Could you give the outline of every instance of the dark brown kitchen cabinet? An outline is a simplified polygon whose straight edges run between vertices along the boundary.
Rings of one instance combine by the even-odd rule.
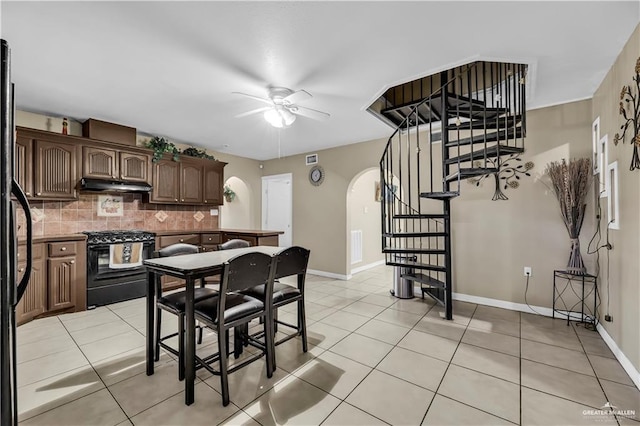
[[[150,176],[151,172],[150,168],[151,162],[151,156],[146,154],[142,154],[127,152],[120,152],[119,156],[120,162],[120,176],[122,180],[141,182],[151,182]]]
[[[201,161],[188,160],[183,157],[180,162],[180,202],[187,204],[202,204],[203,200],[203,165]]]
[[[32,180],[33,159],[32,142],[30,139],[18,136],[15,147],[15,175],[18,183],[28,197],[31,197],[33,193]]]
[[[52,142],[44,140],[36,140],[33,153],[34,159],[34,175],[33,190],[35,198],[70,200],[77,199],[76,185],[78,181],[77,170],[77,151],[78,145],[70,143],[56,142]]]
[[[204,169],[203,202],[204,204],[213,205],[223,205],[222,192],[224,167],[225,163],[216,162],[214,163],[205,165]]]
[[[19,325],[26,322],[42,314],[46,311],[47,297],[47,289],[46,272],[43,254],[44,244],[33,244],[33,256],[32,269],[30,279],[22,298],[16,308],[16,320]],[[18,248],[18,280],[21,280],[26,268],[26,247],[23,245]]]
[[[153,187],[150,202],[174,204],[179,202],[180,192],[180,163],[172,160],[161,160],[153,165]]]
[[[117,179],[129,181],[149,182],[151,157],[149,155],[87,146],[83,147],[83,177],[87,177],[109,179]]]
[[[73,242],[58,242],[49,244],[48,273],[48,310],[52,311],[57,310],[75,307],[76,303],[76,295],[78,276],[77,255],[77,245]]]

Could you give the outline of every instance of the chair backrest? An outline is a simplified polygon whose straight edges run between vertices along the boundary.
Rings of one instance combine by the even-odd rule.
[[[199,251],[198,247],[194,245],[182,243],[177,243],[172,245],[171,245],[154,252],[154,257],[158,258],[169,257],[180,255],[193,254],[198,253]]]
[[[310,250],[298,246],[294,246],[285,249],[276,254],[276,265],[274,275],[274,279],[277,279],[293,275],[306,274],[310,254]]]
[[[244,240],[240,239],[232,239],[228,241],[217,246],[218,250],[224,250],[240,248],[245,248],[250,247],[250,243]]]
[[[227,293],[232,292],[239,292],[258,285],[265,284],[265,290],[266,300],[271,301],[273,296],[273,277],[275,261],[275,256],[270,256],[266,254],[257,252],[252,252],[244,254],[238,255],[224,263],[221,275],[220,293],[218,318],[223,318]]]

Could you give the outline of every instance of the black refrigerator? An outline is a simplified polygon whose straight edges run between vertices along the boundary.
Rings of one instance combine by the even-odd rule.
[[[17,407],[16,356],[16,336],[15,309],[27,286],[31,272],[32,262],[32,225],[29,205],[24,193],[15,179],[14,166],[15,122],[14,87],[11,81],[10,49],[6,40],[1,40],[1,91],[0,95],[1,107],[1,132],[0,163],[1,167],[0,184],[1,195],[0,212],[0,401],[0,426],[17,425],[18,412]],[[17,247],[18,241],[16,223],[16,210],[19,206],[24,210],[26,230],[26,247],[27,255],[25,273],[18,283],[17,264]]]

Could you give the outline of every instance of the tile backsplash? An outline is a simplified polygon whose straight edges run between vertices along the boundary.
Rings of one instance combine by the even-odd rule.
[[[46,236],[78,233],[84,231],[121,229],[139,229],[151,231],[180,230],[202,230],[218,228],[218,216],[211,216],[207,206],[180,206],[143,203],[141,194],[123,194],[123,217],[102,217],[97,214],[98,194],[80,194],[78,201],[31,201],[34,236]],[[24,214],[18,209],[17,220],[19,228],[19,235],[23,237],[26,233]]]

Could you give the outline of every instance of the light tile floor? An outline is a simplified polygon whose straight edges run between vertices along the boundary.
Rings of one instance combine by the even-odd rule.
[[[201,370],[197,373],[195,405],[184,406],[183,383],[178,381],[176,360],[164,351],[152,377],[145,374],[145,311],[143,298],[88,311],[37,320],[18,328],[18,367],[20,421],[24,425],[201,425],[224,424],[374,425],[378,424],[473,425],[521,424],[525,425],[630,424],[640,426],[640,393],[597,333],[572,323],[479,305],[455,302],[453,323],[443,320],[443,310],[428,299],[397,300],[389,295],[392,270],[384,266],[360,273],[348,282],[309,275],[307,279],[307,310],[310,351],[304,355],[298,338],[277,347],[277,369],[272,379],[266,379],[263,359],[230,376],[231,405],[222,407],[218,377]],[[606,415],[589,415],[587,410],[599,409],[608,401],[621,410],[635,410],[636,420]],[[210,353],[216,348],[214,334],[207,333],[198,353]],[[296,307],[294,303],[280,310],[280,319],[294,322]],[[177,329],[176,318],[165,313],[163,327],[167,333]]]

